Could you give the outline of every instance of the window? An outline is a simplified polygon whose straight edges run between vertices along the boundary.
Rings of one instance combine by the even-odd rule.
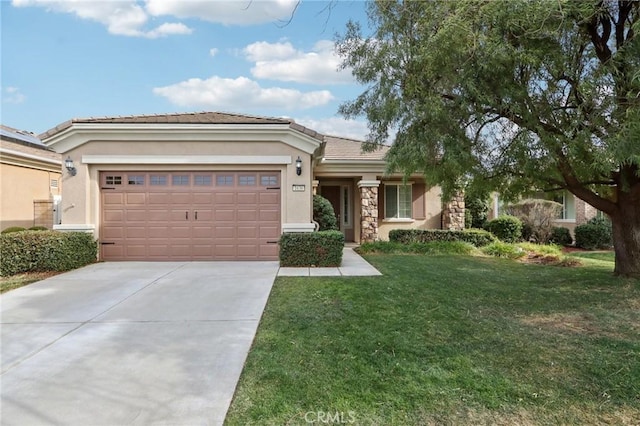
[[[172,178],[172,184],[176,186],[180,186],[189,185],[189,176],[187,175],[173,175]]]
[[[106,184],[109,185],[121,185],[122,183],[122,177],[120,176],[106,176],[105,181]]]
[[[212,184],[212,179],[211,175],[195,175],[194,180],[194,184],[197,186],[211,186]]]
[[[412,190],[411,185],[393,184],[385,184],[385,218],[389,219],[394,218],[406,218],[410,219],[412,216]]]
[[[239,176],[239,185],[244,186],[251,186],[256,184],[256,179],[255,175],[243,175]]]
[[[128,178],[128,184],[131,185],[144,185],[144,176],[142,175],[129,175]]]
[[[554,195],[551,199],[556,202],[560,203],[562,205],[562,209],[559,214],[558,219],[565,220],[575,220],[575,201],[574,197],[566,192],[562,192]]]
[[[217,186],[233,186],[233,176],[231,175],[217,175],[216,178],[216,182]]]
[[[342,213],[343,217],[342,220],[345,227],[351,227],[351,219],[350,221],[351,216],[350,209],[351,205],[350,188],[348,185],[342,185],[342,205],[343,203]]]
[[[277,176],[271,175],[262,175],[261,178],[261,185],[264,186],[273,186],[278,184],[278,180]]]
[[[150,184],[153,185],[167,185],[167,176],[165,175],[151,175],[150,178]]]

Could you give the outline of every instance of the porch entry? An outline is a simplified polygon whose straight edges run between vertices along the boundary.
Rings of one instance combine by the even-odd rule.
[[[345,236],[345,240],[350,242],[355,241],[353,205],[353,181],[346,181],[340,182],[321,183],[319,187],[319,193],[332,204],[336,217],[339,229]]]

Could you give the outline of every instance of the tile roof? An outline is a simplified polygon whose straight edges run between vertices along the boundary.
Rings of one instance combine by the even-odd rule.
[[[0,137],[4,140],[16,143],[25,144],[39,148],[44,149],[48,149],[36,135],[31,132],[19,130],[5,125],[0,125]]]
[[[322,137],[318,133],[296,123],[292,119],[255,116],[229,113],[202,111],[204,112],[178,113],[143,115],[136,115],[105,117],[75,118],[65,122],[39,135],[40,139],[46,139],[69,128],[74,124],[79,123],[116,124],[288,124],[293,129],[304,133],[312,137],[320,139]]]
[[[363,152],[362,149],[365,142],[356,140],[334,136],[325,136],[325,140],[326,144],[324,152],[324,160],[383,160],[390,147],[388,146],[383,146],[377,147],[373,152]]]

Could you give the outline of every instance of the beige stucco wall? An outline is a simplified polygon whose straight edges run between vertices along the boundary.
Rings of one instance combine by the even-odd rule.
[[[172,141],[153,142],[149,141],[91,141],[63,154],[64,158],[70,155],[77,169],[76,177],[65,172],[63,180],[62,225],[70,227],[76,225],[93,226],[95,235],[99,238],[100,205],[99,175],[101,171],[173,171],[177,170],[194,171],[211,171],[218,170],[241,171],[268,170],[281,172],[282,204],[281,224],[302,223],[309,224],[312,220],[312,212],[311,155],[279,141],[268,142]],[[142,157],[192,155],[211,156],[291,156],[291,163],[287,164],[83,164],[82,157],[88,155],[144,156]],[[303,161],[301,177],[296,175],[295,160],[299,155]],[[305,185],[305,192],[293,192],[293,185]]]
[[[389,240],[389,231],[396,229],[441,229],[441,223],[442,203],[441,198],[442,192],[440,187],[431,187],[425,194],[424,200],[425,204],[425,220],[385,220],[383,219],[379,221],[379,239],[384,240]]]
[[[59,195],[61,173],[47,170],[42,170],[1,163],[0,168],[0,230],[13,226],[29,227],[34,226],[34,200],[50,200],[55,195]],[[58,188],[51,188],[51,179],[58,179]],[[52,228],[53,223],[47,225]]]

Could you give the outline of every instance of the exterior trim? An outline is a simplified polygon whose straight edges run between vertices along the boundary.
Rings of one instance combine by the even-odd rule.
[[[249,156],[217,155],[184,155],[180,156],[170,155],[82,155],[82,163],[87,164],[134,164],[138,165],[147,164],[216,164],[220,165],[235,164],[264,164],[275,165],[292,164],[292,156]]]
[[[282,223],[282,229],[283,233],[302,232],[313,232],[315,229],[315,223]]]
[[[54,230],[66,232],[82,232],[93,233],[95,230],[95,225],[89,224],[58,224],[53,226]]]
[[[288,124],[148,124],[134,123],[73,123],[70,127],[48,138],[43,139],[43,143],[59,153],[64,153],[91,141],[125,141],[148,142],[171,141],[234,142],[240,141],[245,142],[279,141],[312,155],[321,145],[321,141],[304,133],[294,129]]]
[[[366,187],[379,187],[379,186],[381,182],[380,180],[359,180],[357,184],[359,188]]]

